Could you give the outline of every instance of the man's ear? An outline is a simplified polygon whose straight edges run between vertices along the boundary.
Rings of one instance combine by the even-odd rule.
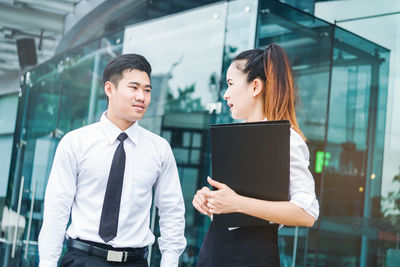
[[[114,84],[110,81],[107,81],[104,85],[104,91],[107,97],[109,98],[111,97],[113,92],[112,92],[114,88]]]
[[[264,83],[263,82],[261,79],[257,78],[255,79],[254,79],[252,83],[253,83],[253,97],[255,97],[261,94],[262,94],[263,88]]]

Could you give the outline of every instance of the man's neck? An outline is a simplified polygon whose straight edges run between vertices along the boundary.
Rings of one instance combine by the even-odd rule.
[[[112,111],[108,110],[107,111],[105,114],[106,117],[115,125],[120,129],[123,131],[124,131],[133,125],[137,121],[133,121],[133,122],[125,120],[116,116],[115,115]]]

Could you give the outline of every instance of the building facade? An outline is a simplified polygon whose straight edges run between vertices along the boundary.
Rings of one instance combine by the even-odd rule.
[[[389,50],[294,7],[277,1],[238,0],[233,1],[187,1],[186,5],[179,1],[132,1],[132,6],[116,5],[107,15],[112,18],[104,26],[100,35],[71,48],[60,49],[57,55],[23,75],[22,80],[9,171],[0,208],[1,234],[0,252],[1,266],[36,266],[38,262],[37,240],[43,217],[43,202],[45,189],[56,147],[63,135],[72,130],[97,121],[107,107],[107,102],[102,85],[102,71],[108,60],[121,53],[139,53],[147,57],[153,68],[152,81],[152,103],[140,125],[162,136],[170,142],[178,166],[186,208],[186,236],[188,245],[180,260],[181,266],[195,266],[201,243],[210,223],[209,218],[195,211],[191,204],[194,192],[206,184],[206,176],[211,174],[209,143],[209,128],[210,124],[233,122],[222,96],[226,90],[225,73],[233,57],[241,51],[256,47],[262,48],[274,41],[285,48],[291,61],[299,91],[297,110],[298,121],[306,137],[310,153],[310,169],[314,177],[320,208],[320,218],[312,228],[284,227],[279,232],[281,266],[389,266],[400,253],[395,248],[399,230],[399,219],[395,216],[385,216],[386,202],[381,193],[388,78]],[[156,242],[151,249],[150,266],[159,266],[160,253]],[[157,210],[153,207],[151,227],[158,236]]]

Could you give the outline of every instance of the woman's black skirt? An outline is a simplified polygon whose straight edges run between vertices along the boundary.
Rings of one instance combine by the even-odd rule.
[[[278,225],[276,224],[261,226],[242,227],[231,231],[226,228],[215,227],[214,223],[212,223],[204,240],[200,250],[197,267],[265,267],[280,267],[279,252],[277,242],[277,237]]]

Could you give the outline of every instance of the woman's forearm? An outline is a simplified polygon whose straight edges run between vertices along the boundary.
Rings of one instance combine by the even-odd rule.
[[[242,213],[256,217],[272,222],[289,226],[299,226],[312,227],[316,219],[310,215],[305,211],[301,208],[290,202],[286,201],[270,201],[260,200],[238,195],[237,208],[236,212]]]

